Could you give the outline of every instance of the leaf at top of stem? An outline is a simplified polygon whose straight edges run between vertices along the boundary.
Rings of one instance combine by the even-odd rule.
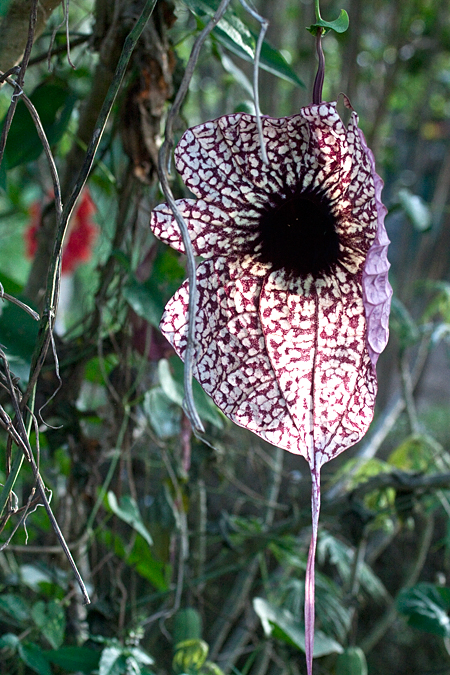
[[[309,27],[306,29],[315,36],[318,32],[320,28],[325,35],[329,30],[333,30],[337,33],[343,33],[348,30],[349,24],[349,17],[346,11],[342,9],[338,18],[333,21],[327,21],[320,19]]]

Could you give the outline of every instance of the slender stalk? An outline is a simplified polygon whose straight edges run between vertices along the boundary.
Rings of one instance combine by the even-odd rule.
[[[312,532],[307,564],[305,583],[305,649],[308,675],[312,675],[312,669],[314,646],[315,603],[315,559],[317,543],[318,524],[320,511],[320,468],[313,468],[311,471],[312,487],[311,497],[312,519]]]
[[[269,164],[265,146],[261,120],[261,115],[259,103],[259,86],[258,82],[259,76],[259,66],[261,49],[268,26],[269,22],[249,6],[245,0],[240,0],[242,6],[260,23],[261,27],[256,46],[255,52],[253,74],[253,87],[255,110],[256,119],[260,143],[263,162],[267,165]]]
[[[315,8],[316,20],[318,21],[322,20],[321,14],[320,11],[320,0],[315,0]]]
[[[313,88],[313,104],[316,105],[320,104],[322,101],[322,95],[324,79],[325,69],[325,62],[323,50],[322,45],[322,37],[323,29],[319,28],[316,35],[316,50],[319,62]]]
[[[176,96],[167,118],[165,132],[165,139],[159,151],[158,168],[158,174],[163,192],[181,232],[187,258],[187,268],[189,283],[188,330],[184,372],[184,408],[194,430],[203,434],[204,428],[194,404],[192,387],[193,367],[195,359],[196,340],[195,335],[195,323],[197,303],[197,290],[195,257],[187,226],[176,204],[169,182],[171,154],[174,143],[174,136],[173,127],[189,87],[201,49],[207,37],[223,16],[229,5],[231,0],[222,0],[216,12],[197,38],[195,42],[182,80]]]
[[[126,38],[114,76],[100,111],[94,131],[83,164],[71,193],[58,220],[58,226],[50,265],[47,278],[47,285],[39,333],[35,350],[32,357],[32,364],[30,382],[33,386],[41,368],[50,343],[50,334],[56,312],[59,290],[60,263],[63,244],[69,221],[76,202],[84,187],[91,169],[107,122],[113,105],[127,68],[131,55],[140,36],[154,9],[157,0],[147,0],[143,10],[135,25]],[[29,384],[27,394],[30,388]]]

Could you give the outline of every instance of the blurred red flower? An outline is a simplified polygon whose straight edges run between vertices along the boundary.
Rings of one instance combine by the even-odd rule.
[[[85,189],[70,221],[62,258],[62,274],[71,274],[81,264],[90,260],[93,248],[98,232],[97,227],[93,221],[93,217],[97,210],[88,189]],[[42,216],[42,205],[41,201],[34,201],[30,207],[31,222],[25,233],[26,253],[27,257],[33,258],[36,252],[38,243],[37,238],[38,232],[41,226]]]

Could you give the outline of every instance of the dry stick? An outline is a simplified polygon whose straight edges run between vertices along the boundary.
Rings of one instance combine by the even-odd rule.
[[[253,74],[253,88],[254,102],[257,126],[263,162],[267,165],[269,164],[265,146],[262,128],[260,107],[259,104],[259,87],[258,83],[259,77],[259,67],[261,50],[265,35],[269,25],[269,21],[257,13],[254,9],[249,6],[245,0],[240,0],[241,4],[247,12],[259,22],[261,26],[259,35],[256,46],[255,52]]]
[[[46,354],[50,340],[48,336],[51,329],[57,305],[57,297],[59,290],[59,273],[61,252],[69,220],[79,195],[84,187],[93,164],[96,153],[112,108],[134,48],[156,4],[156,0],[147,0],[144,8],[134,27],[126,38],[113,79],[104,101],[82,166],[72,191],[66,203],[57,229],[52,258],[47,279],[47,286],[37,348],[33,356],[33,365],[39,363]]]
[[[26,455],[32,469],[43,504],[53,528],[75,576],[81,590],[85,604],[89,604],[90,600],[86,588],[61,531],[51,508],[45,492],[45,486],[40,475],[38,467],[35,462],[25,426],[17,399],[7,360],[2,352],[0,355],[3,361],[10,390],[11,401],[13,406],[18,426],[18,435],[22,442],[20,445],[26,447]]]
[[[166,199],[173,213],[181,232],[187,258],[187,268],[189,283],[188,332],[184,371],[184,397],[183,406],[194,430],[201,433],[205,431],[195,406],[192,388],[193,367],[196,343],[195,336],[195,322],[197,303],[197,286],[195,257],[187,226],[176,204],[169,182],[171,155],[174,143],[174,134],[173,127],[189,87],[197,62],[201,48],[207,37],[221,19],[232,0],[221,0],[220,4],[214,15],[196,39],[179,88],[173,104],[167,118],[165,130],[165,139],[160,149],[158,157],[158,173],[161,186]]]
[[[94,133],[76,183],[65,207],[58,219],[58,228],[47,281],[47,287],[37,343],[32,358],[32,366],[30,370],[30,380],[22,402],[23,407],[34,388],[45,358],[51,339],[52,327],[57,305],[59,289],[60,262],[63,242],[69,220],[77,199],[85,184],[112,107],[134,48],[156,4],[156,0],[148,0],[138,20],[126,39],[115,74],[99,115]],[[45,495],[45,488],[32,455],[30,455],[30,460],[45,507],[57,536],[74,572],[83,595],[85,602],[89,602],[87,592]],[[31,49],[34,23],[30,18],[30,31],[27,46],[16,86],[22,87],[24,74]],[[23,442],[31,453],[18,403],[15,401],[19,417],[17,421],[23,428],[25,436]],[[7,123],[3,130],[5,138],[0,140],[0,162],[6,141]],[[15,108],[12,103],[10,107],[12,120]],[[54,162],[50,162],[53,176]],[[36,129],[43,131],[39,122]],[[33,8],[36,9],[37,0],[34,0]],[[48,144],[43,144],[47,152]]]

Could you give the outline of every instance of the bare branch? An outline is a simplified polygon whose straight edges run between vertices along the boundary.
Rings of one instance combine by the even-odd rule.
[[[207,37],[217,24],[225,13],[232,0],[222,0],[214,15],[196,39],[179,88],[173,104],[167,118],[165,132],[165,139],[159,151],[158,173],[162,189],[166,199],[171,208],[180,230],[185,248],[187,259],[187,268],[189,284],[188,332],[184,371],[184,399],[183,406],[195,432],[204,433],[204,428],[199,416],[193,399],[192,382],[196,343],[195,338],[195,323],[197,303],[197,290],[195,258],[187,226],[176,204],[169,182],[170,167],[172,150],[174,145],[174,136],[173,127],[189,87],[201,49]]]

